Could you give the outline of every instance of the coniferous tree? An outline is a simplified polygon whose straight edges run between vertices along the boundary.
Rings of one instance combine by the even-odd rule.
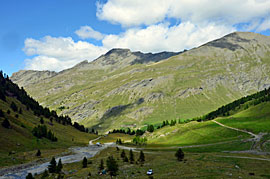
[[[101,159],[99,167],[99,169],[101,172],[104,168],[104,164],[103,159]]]
[[[6,101],[6,97],[3,91],[0,89],[0,98],[1,100]]]
[[[118,165],[116,161],[113,157],[114,156],[110,156],[106,161],[107,169],[111,177],[114,176],[118,175],[117,174],[118,169]]]
[[[126,155],[123,159],[124,162],[129,162],[128,157]]]
[[[175,155],[178,161],[182,161],[184,158],[184,154],[181,148],[180,148],[176,151]]]
[[[143,151],[141,149],[140,153],[139,160],[142,164],[145,160],[145,157]]]
[[[134,161],[134,155],[132,150],[130,150],[129,155],[129,159],[130,163],[133,163]]]
[[[87,158],[85,156],[83,159],[82,166],[83,164],[83,168],[86,168],[87,166]]]
[[[61,161],[61,157],[58,162],[57,169],[56,167],[56,172],[59,173],[62,171],[63,166]]]
[[[0,108],[0,117],[4,117],[4,113]]]
[[[44,120],[42,116],[40,119],[40,123],[43,124],[44,124]]]
[[[36,154],[36,156],[39,156],[37,157],[41,156],[41,152],[39,148]]]
[[[10,104],[11,109],[15,112],[18,111],[18,108],[16,104],[12,101],[11,106]]]
[[[8,119],[4,119],[3,123],[2,121],[2,126],[8,129],[12,128],[11,127],[10,123],[9,123]]]
[[[57,164],[55,158],[53,157],[48,167],[49,172],[51,173],[55,173],[56,171]]]
[[[125,151],[123,149],[121,153],[121,158],[125,159],[124,158],[126,157]]]

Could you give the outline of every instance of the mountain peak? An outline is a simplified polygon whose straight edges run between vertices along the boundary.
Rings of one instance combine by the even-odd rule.
[[[110,50],[104,55],[106,56],[114,53],[119,55],[124,54],[131,52],[131,50],[130,49],[120,48],[114,48]]]
[[[234,51],[238,49],[244,49],[244,48],[252,43],[252,41],[264,41],[266,36],[257,33],[249,32],[233,32],[219,39],[214,40],[203,45],[201,46],[215,47],[217,48],[228,49],[232,51]]]

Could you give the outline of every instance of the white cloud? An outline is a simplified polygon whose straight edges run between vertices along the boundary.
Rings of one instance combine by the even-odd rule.
[[[92,38],[98,40],[102,40],[104,37],[105,36],[101,33],[92,29],[90,26],[81,26],[80,29],[75,31],[76,34],[82,39],[87,39]]]
[[[270,0],[153,0],[135,0],[131,1],[121,0],[109,0],[104,4],[98,3],[97,17],[102,20],[106,20],[114,23],[118,23],[124,26],[138,26],[143,24],[147,25],[162,22],[166,17],[179,19],[183,22],[188,21],[197,24],[219,23],[231,26],[240,23],[246,23],[265,17],[270,11]]]
[[[30,38],[26,39],[25,42],[24,52],[29,56],[38,55],[33,58],[26,60],[26,68],[36,70],[52,70],[59,71],[64,69],[69,68],[84,60],[88,60],[89,61],[93,60],[99,56],[107,51],[107,49],[103,47],[96,46],[87,42],[82,41],[74,42],[71,37],[63,38],[65,37],[58,37],[58,38],[47,36],[39,40],[37,40]]]
[[[119,23],[125,26],[130,26],[142,24],[146,24],[147,25],[159,22],[163,20],[166,16],[166,14],[171,4],[166,1],[171,1],[169,0],[134,0],[130,1],[124,0],[110,0],[105,4],[97,3],[97,17],[102,20],[107,20],[113,23]]]
[[[270,28],[270,17],[268,18],[266,18],[260,25],[257,30],[258,31],[262,31],[269,30]]]
[[[198,26],[189,22],[184,22],[178,25],[169,27],[169,25],[165,24],[151,25],[144,29],[133,28],[129,29],[124,33],[119,35],[107,35],[102,42],[105,47],[109,49],[114,47],[123,48],[129,48],[134,51],[151,52],[170,51],[174,51],[178,52],[184,49],[189,49],[203,44],[214,39],[219,38],[231,32],[235,31],[235,29],[230,27],[223,26],[221,25],[209,24],[202,26]]]
[[[203,44],[207,42],[221,37],[231,32],[239,30],[246,31],[263,31],[270,28],[270,22],[269,18],[270,8],[270,0],[134,0],[130,1],[124,0],[108,0],[105,4],[97,3],[97,12],[96,14],[99,19],[108,21],[112,23],[120,24],[126,28],[124,33],[118,34],[103,34],[95,30],[89,26],[83,26],[75,32],[81,39],[88,39],[90,38],[102,41],[102,46],[98,46],[84,41],[75,42],[71,37],[56,37],[47,36],[39,40],[29,38],[25,40],[25,45],[24,50],[26,54],[33,57],[26,60],[26,68],[37,70],[52,70],[59,71],[71,67],[84,60],[93,60],[111,48],[128,48],[134,51],[150,52],[171,51],[179,52],[185,49],[189,49]],[[174,25],[170,26],[168,18],[173,18],[179,22]]]
[[[102,54],[106,53],[109,49],[116,48],[128,48],[134,51],[150,52],[171,51],[177,52],[195,47],[207,42],[223,36],[231,32],[235,31],[235,29],[230,27],[220,25],[210,24],[198,26],[190,22],[184,22],[178,25],[171,26],[167,23],[162,23],[155,25],[151,25],[145,28],[131,28],[122,34],[116,35],[111,34],[109,35],[104,35],[102,42],[103,46],[96,46],[90,43],[83,41],[74,42],[71,37],[58,37],[58,38],[47,36],[39,40],[29,38],[25,40],[24,52],[28,55],[35,57],[26,60],[26,69],[39,70],[47,70],[60,71],[71,67],[84,60],[93,60]]]

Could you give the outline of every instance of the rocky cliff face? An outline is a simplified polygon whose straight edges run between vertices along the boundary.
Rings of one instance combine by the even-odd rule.
[[[93,126],[104,132],[112,128],[127,127],[140,127],[150,123],[154,124],[164,120],[169,120],[177,118],[189,118],[201,115],[243,96],[265,88],[270,87],[270,37],[248,32],[237,32],[182,53],[170,53],[166,52],[155,54],[144,54],[140,52],[132,52],[127,49],[113,49],[92,62],[83,62],[72,68],[42,79],[34,78],[39,75],[33,74],[34,82],[26,83],[26,76],[14,74],[11,79],[20,85],[25,87],[28,92],[44,105],[56,110],[60,113],[70,115],[74,121],[80,122],[90,127]]]

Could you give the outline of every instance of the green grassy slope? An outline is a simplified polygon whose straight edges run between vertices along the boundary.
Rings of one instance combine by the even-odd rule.
[[[244,129],[255,133],[266,132],[270,133],[270,104],[269,102],[267,103],[262,103],[258,105],[254,106],[253,106],[246,110],[244,110],[229,117],[217,119],[217,121],[218,121],[229,126],[241,129]]]
[[[164,120],[179,119],[177,118],[186,119],[200,116],[214,110],[218,107],[231,102],[245,95],[250,94],[265,88],[270,83],[269,79],[270,65],[270,50],[269,37],[251,33],[235,33],[220,39],[220,43],[227,42],[240,47],[235,50],[209,44],[193,49],[181,54],[156,63],[140,64],[131,65],[116,69],[104,68],[99,69],[83,67],[75,67],[62,72],[51,78],[46,79],[32,85],[25,86],[25,89],[43,105],[55,110],[60,114],[67,114],[71,116],[72,120],[77,121],[89,127],[94,127],[101,132],[106,132],[111,129],[118,128],[125,128],[129,127],[134,128],[142,127],[148,124],[157,124]],[[105,115],[109,110],[120,105],[125,106],[119,110],[118,108],[109,115]],[[137,102],[141,97],[145,100],[140,103]]]
[[[42,152],[42,158],[53,155],[59,154],[66,151],[69,146],[87,146],[90,140],[96,138],[96,135],[83,132],[80,131],[70,124],[64,123],[66,121],[58,116],[50,116],[50,119],[45,117],[48,113],[41,114],[46,110],[43,108],[37,108],[38,103],[35,103],[33,99],[32,99],[14,84],[6,78],[4,78],[1,71],[0,78],[0,108],[1,112],[0,119],[0,167],[27,162],[36,159],[35,154],[39,148]],[[46,138],[37,138],[32,133],[33,128],[41,124],[40,119],[43,118],[44,124],[47,128],[49,132],[49,129],[58,139],[55,143]],[[9,126],[3,124],[4,120],[8,120]],[[12,108],[12,104],[17,107]]]
[[[174,126],[167,126],[160,129],[156,130],[152,133],[145,134],[148,138],[148,143],[152,145],[179,145],[183,146],[185,145],[204,144],[215,143],[223,141],[230,141],[239,140],[245,138],[250,138],[251,136],[246,133],[237,131],[220,126],[211,120],[208,121],[200,122],[195,121],[184,124],[177,124]],[[270,133],[270,102],[263,102],[259,104],[254,106],[250,105],[248,109],[243,109],[246,104],[242,104],[240,108],[230,112],[232,115],[225,117],[219,117],[215,119],[217,121],[225,125],[236,128],[252,132],[256,134],[262,133]],[[239,146],[240,141],[230,144],[231,148],[235,145],[241,148],[243,147]],[[228,149],[225,144],[219,148]],[[270,136],[266,135],[264,141],[267,141]],[[249,149],[250,145],[244,144],[246,147],[246,149]]]
[[[4,112],[5,117],[4,117],[0,117],[0,123],[2,124],[4,118],[8,119],[11,125],[11,129],[4,128],[1,124],[0,127],[0,144],[1,142],[0,151],[0,167],[5,166],[27,162],[37,158],[33,157],[39,148],[42,152],[43,157],[54,155],[66,151],[68,147],[73,146],[84,146],[88,144],[90,140],[96,138],[96,135],[84,133],[77,130],[71,126],[65,126],[54,121],[52,126],[48,123],[50,123],[49,119],[43,117],[44,123],[55,135],[58,139],[58,142],[53,142],[45,138],[39,139],[32,135],[32,129],[36,126],[40,124],[40,117],[35,116],[31,110],[27,110],[25,106],[15,99],[8,97],[6,102],[1,101],[0,105],[0,109]],[[12,101],[20,108],[22,108],[22,114],[18,114],[17,112],[13,112],[10,106]],[[7,114],[7,110],[11,110],[11,114]],[[17,119],[15,116],[17,113],[19,116]],[[15,153],[10,156],[10,152]]]

